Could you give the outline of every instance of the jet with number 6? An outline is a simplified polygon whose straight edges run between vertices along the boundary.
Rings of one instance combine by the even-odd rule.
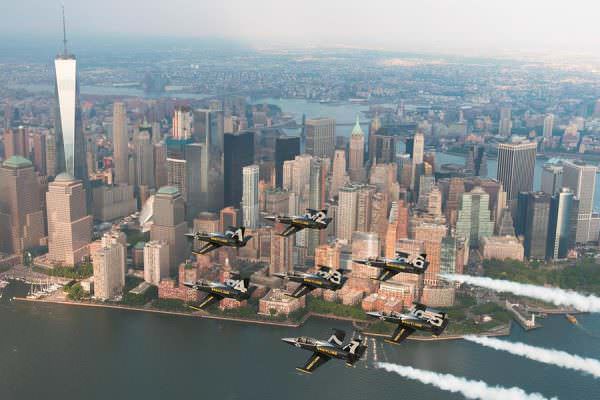
[[[367,312],[367,315],[384,321],[399,324],[390,338],[384,339],[387,343],[398,344],[405,340],[408,336],[412,334],[417,330],[430,332],[435,336],[439,336],[446,328],[449,322],[447,314],[421,304],[414,302],[409,314],[377,312]]]
[[[289,280],[300,284],[294,291],[293,293],[287,295],[295,298],[299,298],[306,295],[316,289],[324,289],[336,291],[342,288],[348,279],[344,274],[347,271],[341,269],[335,270],[326,266],[319,266],[319,270],[315,273],[306,273],[294,271],[287,273],[275,273],[274,275],[280,278]]]
[[[273,222],[289,225],[283,232],[278,235],[287,237],[298,232],[299,231],[307,228],[321,230],[326,228],[333,219],[327,216],[327,209],[321,210],[307,209],[307,212],[301,216],[282,216],[278,215],[274,216],[267,216],[263,218]]]
[[[364,259],[353,260],[353,262],[364,265],[375,267],[381,269],[380,274],[374,279],[381,281],[386,281],[400,272],[404,273],[421,274],[425,273],[430,263],[426,260],[427,254],[415,255],[411,255],[408,253],[397,251],[395,258],[391,259],[375,257]]]
[[[250,286],[249,282],[250,282],[249,278],[241,279],[240,278],[239,274],[232,274],[233,278],[226,280],[223,283],[203,280],[200,280],[195,282],[184,282],[185,286],[199,291],[206,292],[207,296],[202,301],[198,308],[202,309],[215,302],[221,301],[225,298],[232,298],[236,300],[241,301],[249,299],[253,290],[255,289],[255,286]]]
[[[296,370],[306,373],[311,373],[332,358],[341,359],[345,361],[347,366],[353,366],[365,353],[367,346],[363,344],[361,336],[351,339],[345,346],[343,343],[346,333],[341,330],[334,329],[334,332],[328,340],[320,340],[308,337],[286,338],[282,338],[282,341],[299,348],[306,350],[313,351],[312,355],[303,367],[297,367]]]

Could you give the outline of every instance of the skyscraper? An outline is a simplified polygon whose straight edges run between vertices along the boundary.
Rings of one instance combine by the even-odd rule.
[[[553,133],[554,119],[554,115],[550,113],[545,116],[545,117],[543,121],[543,136],[546,140],[551,138]]]
[[[48,187],[48,191],[46,195],[48,226],[48,245],[49,249],[48,258],[53,262],[72,266],[81,261],[89,254],[89,245],[91,241],[93,217],[87,214],[86,207],[86,191],[81,181],[66,173],[60,173]]]
[[[300,137],[278,137],[275,142],[275,165],[276,187],[281,188],[283,187],[283,166],[285,161],[292,160],[298,155],[300,154]]]
[[[528,192],[519,194],[519,218],[523,218],[524,248],[526,257],[533,259],[545,259],[547,254],[548,234],[548,230],[550,210],[550,195],[542,192]]]
[[[512,126],[511,113],[511,107],[502,107],[500,110],[500,116],[498,126],[498,135],[507,137],[511,135]]]
[[[12,156],[3,162],[0,168],[0,252],[11,254],[22,254],[26,249],[39,246],[41,240],[44,236],[44,225],[39,184],[32,163],[28,160],[19,156]]]
[[[349,244],[352,239],[352,234],[356,228],[358,200],[358,186],[347,186],[339,190],[338,215],[336,226],[337,230],[336,237],[341,240],[346,240]]]
[[[509,204],[517,198],[518,193],[523,191],[528,192],[532,190],[537,144],[533,142],[522,141],[524,142],[502,143],[498,145],[497,177],[507,194],[507,203]]]
[[[94,296],[97,299],[104,300],[108,300],[122,295],[125,284],[126,254],[126,241],[125,234],[121,232],[105,233],[102,239],[101,246],[93,255]]]
[[[224,199],[227,206],[239,207],[242,196],[242,168],[254,163],[254,132],[248,131],[224,135]]]
[[[306,153],[316,157],[325,157],[332,160],[335,147],[335,120],[331,118],[324,118],[307,119],[305,123],[305,130],[306,138],[305,151]]]
[[[491,219],[489,207],[489,195],[480,187],[476,187],[471,191],[462,195],[461,204],[456,225],[456,230],[457,236],[460,236],[469,241],[470,248],[475,248],[479,246],[480,239],[484,237],[492,236],[494,232],[494,223]]]
[[[563,175],[562,186],[567,187],[572,190],[574,194],[579,200],[576,239],[577,243],[584,243],[588,241],[594,241],[598,239],[593,237],[593,231],[590,227],[594,201],[597,167],[578,161],[565,161],[563,164]]]
[[[128,147],[129,141],[127,123],[127,117],[125,104],[121,102],[115,102],[113,106],[113,129],[112,127],[113,141],[114,181],[116,184],[129,183],[129,151]]]
[[[337,149],[334,154],[332,175],[330,189],[329,197],[332,198],[336,196],[340,188],[344,186],[348,180],[346,173],[346,163],[345,150],[341,149]]]
[[[134,150],[136,169],[136,186],[145,186],[149,188],[155,187],[154,170],[154,149],[149,132],[144,130],[137,133],[134,139]]]
[[[551,199],[548,232],[547,258],[556,260],[566,258],[569,250],[575,246],[575,242],[577,225],[578,203],[572,191],[567,188],[563,188],[560,192],[553,195]]]
[[[484,147],[476,144],[469,147],[468,153],[466,161],[466,169],[470,170],[474,176],[487,177],[487,158]]]
[[[329,158],[313,158],[310,163],[309,178],[310,176],[309,187],[309,208],[319,210],[323,209],[325,205],[326,179],[330,163]],[[307,248],[307,255],[314,256],[314,251],[318,245],[325,241],[326,237],[326,230],[308,230],[306,233],[308,239]]]
[[[182,196],[183,200],[188,201],[188,194],[187,187],[188,183],[187,178],[187,163],[185,159],[173,158],[166,158],[167,174],[167,186],[175,187]]]
[[[356,123],[352,131],[349,146],[349,175],[352,182],[363,182],[366,178],[366,173],[364,167],[365,141],[365,136],[360,126],[360,122],[357,114]]]
[[[187,224],[185,221],[185,207],[184,200],[177,188],[169,186],[166,186],[159,189],[155,195],[154,204],[154,223],[151,228],[150,237],[151,241],[165,241],[169,246],[169,270],[171,274],[177,270],[179,263],[183,262],[188,255],[189,249],[186,236],[184,236],[187,231]]]
[[[5,158],[7,159],[13,156],[21,156],[27,158],[29,154],[27,142],[27,133],[25,127],[19,126],[20,127],[9,128],[4,131],[4,146]]]
[[[293,248],[293,237],[285,237],[276,234],[274,230],[271,230],[270,253],[269,274],[291,272],[293,268],[292,252]]]
[[[161,279],[169,276],[169,264],[170,260],[169,245],[166,241],[149,241],[144,246],[144,280],[151,284],[158,285]]]
[[[47,138],[45,134],[40,132],[33,135],[33,156],[32,161],[34,166],[36,170],[39,174],[44,176],[47,175],[47,153],[46,144]]]
[[[55,123],[56,155],[56,173],[66,172],[75,178],[81,180],[85,183],[88,179],[87,172],[85,140],[83,133],[81,113],[79,101],[79,84],[77,76],[77,64],[75,56],[68,53],[63,10],[63,37],[64,49],[62,54],[55,56],[55,88],[56,110]]]
[[[254,229],[258,226],[259,214],[258,188],[259,178],[259,165],[251,165],[243,167],[243,186],[242,205],[243,225],[249,228]]]
[[[206,196],[204,196],[203,187],[206,183],[202,179],[207,177],[203,173],[203,155],[205,157],[204,144],[198,143],[190,143],[185,146],[186,176],[186,191],[187,195],[186,200],[186,214],[188,221],[197,216],[200,212],[206,208]]]
[[[563,166],[555,164],[545,164],[542,170],[541,177],[541,190],[546,193],[553,195],[560,192],[560,191],[563,186],[562,182],[563,176]]]
[[[179,106],[174,109],[172,121],[172,138],[179,140],[185,140],[191,138],[192,134],[193,116],[191,109],[187,106]]]

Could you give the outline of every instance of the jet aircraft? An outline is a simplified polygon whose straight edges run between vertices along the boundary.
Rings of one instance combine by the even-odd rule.
[[[301,216],[282,216],[278,215],[274,216],[266,216],[265,219],[278,223],[289,225],[283,232],[278,235],[287,237],[300,231],[307,228],[321,230],[326,228],[332,220],[332,218],[327,216],[327,209],[321,210],[307,209],[307,212]]]
[[[231,278],[222,283],[213,281],[201,280],[195,282],[184,282],[184,286],[207,293],[207,295],[198,307],[202,309],[215,302],[223,300],[225,298],[232,298],[236,300],[241,301],[249,299],[253,290],[255,289],[255,286],[250,286],[250,282],[249,278],[240,279],[239,274],[233,274],[232,280]]]
[[[364,259],[353,260],[353,262],[364,265],[375,267],[381,269],[379,275],[374,279],[381,281],[386,281],[400,272],[416,274],[424,274],[430,264],[426,259],[426,254],[412,256],[408,253],[397,251],[395,258],[391,259],[375,257]]]
[[[245,227],[241,226],[242,227],[231,227],[224,233],[214,233],[202,232],[186,233],[185,235],[192,240],[198,240],[207,243],[198,250],[192,252],[196,254],[205,254],[222,246],[234,247],[237,248],[244,247],[252,237],[251,235],[245,236]]]
[[[405,340],[408,336],[412,334],[417,330],[430,332],[435,336],[439,336],[445,329],[449,322],[447,314],[426,306],[419,303],[413,303],[414,305],[411,309],[409,314],[376,312],[366,312],[370,316],[388,322],[399,324],[389,339],[384,339],[387,343],[398,344]]]
[[[305,373],[311,373],[326,362],[333,358],[344,360],[347,366],[353,366],[365,353],[367,346],[363,344],[360,336],[352,339],[345,345],[343,344],[345,336],[345,331],[334,329],[334,332],[328,340],[320,340],[308,337],[282,338],[282,341],[299,348],[306,350],[312,351],[313,353],[304,366],[295,369]]]
[[[283,279],[289,279],[290,281],[300,283],[293,293],[288,295],[295,298],[299,298],[309,293],[315,289],[324,289],[336,291],[342,288],[348,279],[344,274],[347,271],[341,269],[337,270],[321,265],[316,273],[307,273],[294,271],[287,273],[275,273],[274,275]]]

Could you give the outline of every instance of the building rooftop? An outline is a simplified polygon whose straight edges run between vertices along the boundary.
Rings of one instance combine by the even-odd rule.
[[[67,172],[63,172],[56,176],[56,177],[54,180],[54,182],[71,182],[76,180],[71,174]]]
[[[171,186],[162,186],[157,192],[157,194],[175,195],[179,194],[179,190],[175,187]]]
[[[21,168],[30,167],[33,165],[31,161],[21,156],[15,155],[9,158],[2,163],[2,166],[9,168]]]

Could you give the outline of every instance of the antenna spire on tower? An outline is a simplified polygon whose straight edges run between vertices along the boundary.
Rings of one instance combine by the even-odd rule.
[[[63,40],[64,52],[64,56],[67,56],[68,54],[67,45],[66,28],[65,9],[64,4],[62,4],[62,14],[63,34]]]

